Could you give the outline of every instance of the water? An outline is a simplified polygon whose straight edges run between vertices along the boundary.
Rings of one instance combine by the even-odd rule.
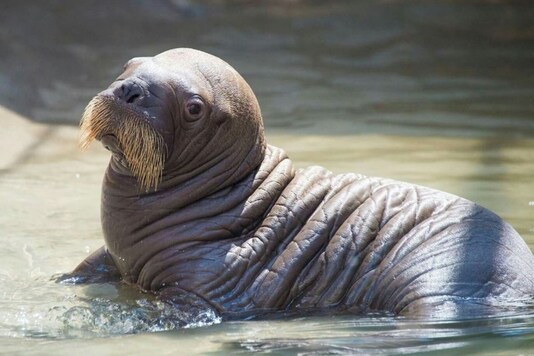
[[[74,350],[110,354],[151,353],[156,345],[159,354],[194,353],[228,354],[257,352],[284,353],[433,353],[534,354],[534,312],[514,309],[502,315],[474,320],[412,320],[385,315],[308,317],[221,323],[214,315],[178,315],[147,295],[141,295],[121,285],[78,286],[55,285],[50,276],[68,271],[102,243],[99,221],[100,182],[109,155],[99,146],[81,154],[76,147],[77,131],[74,126],[29,124],[25,116],[41,122],[74,124],[91,95],[106,86],[129,57],[154,54],[175,46],[190,46],[209,51],[226,59],[244,75],[258,95],[266,122],[268,142],[285,149],[298,167],[317,163],[337,172],[353,172],[394,178],[437,188],[471,199],[493,210],[512,224],[534,250],[534,66],[534,6],[526,2],[454,2],[440,1],[324,2],[277,2],[267,5],[250,6],[237,2],[193,3],[181,0],[140,2],[137,8],[118,1],[104,8],[96,3],[25,2],[24,6],[6,0],[0,19],[0,202],[0,342],[4,353],[45,354],[72,354]]]

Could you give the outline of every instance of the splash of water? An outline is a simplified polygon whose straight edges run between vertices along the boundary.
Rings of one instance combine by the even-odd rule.
[[[211,310],[199,312],[187,312],[179,310],[163,302],[144,299],[136,300],[134,306],[98,298],[93,300],[87,306],[77,306],[67,309],[58,317],[58,321],[63,325],[63,334],[67,337],[89,337],[165,331],[183,328],[195,328],[220,323],[221,319]]]
[[[94,298],[86,301],[74,295],[60,302],[30,303],[20,303],[17,307],[4,309],[0,315],[0,336],[56,339],[105,337],[118,335],[166,331],[184,328],[193,328],[213,325],[221,322],[221,318],[211,310],[199,311],[182,311],[158,300],[139,299],[128,302],[118,301],[107,298]]]

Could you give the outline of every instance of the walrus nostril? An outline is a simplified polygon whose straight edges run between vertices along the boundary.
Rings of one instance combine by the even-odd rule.
[[[140,95],[139,94],[135,94],[131,96],[126,100],[127,103],[131,103],[135,101],[136,99],[140,97]]]
[[[141,87],[136,83],[134,82],[129,81],[124,83],[121,86],[118,94],[119,98],[123,100],[128,103],[132,103],[142,97],[143,91]]]

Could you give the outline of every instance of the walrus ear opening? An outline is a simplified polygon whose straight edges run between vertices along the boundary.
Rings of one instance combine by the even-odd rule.
[[[224,102],[226,103],[221,103],[217,105],[211,106],[213,107],[212,118],[213,116],[215,122],[220,125],[221,124],[229,120],[234,114],[232,107],[228,103]]]

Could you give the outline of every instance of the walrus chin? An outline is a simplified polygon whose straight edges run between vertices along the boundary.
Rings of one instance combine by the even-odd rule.
[[[118,148],[123,155],[133,176],[137,178],[140,187],[147,192],[151,189],[157,190],[158,184],[161,180],[167,151],[163,137],[146,121],[142,114],[111,97],[101,96],[96,96],[89,103],[85,109],[80,124],[81,128],[80,147],[85,150],[95,139],[100,141],[104,136],[113,135],[118,143]]]

